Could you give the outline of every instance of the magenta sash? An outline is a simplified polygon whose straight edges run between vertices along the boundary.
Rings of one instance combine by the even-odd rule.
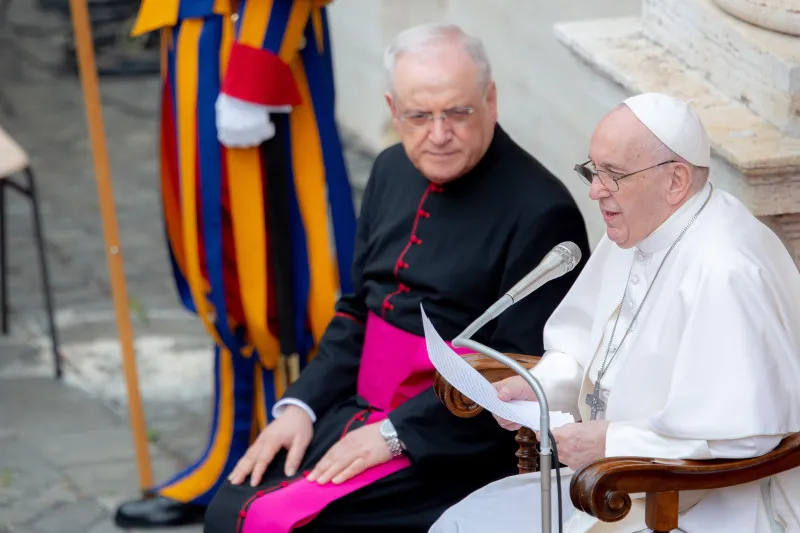
[[[388,412],[432,386],[435,369],[429,359],[424,338],[408,333],[389,324],[371,312],[367,321],[357,386],[358,394],[372,406],[383,411],[371,411],[367,422],[374,423],[386,418]],[[398,457],[388,462],[371,468],[343,483],[320,485],[315,482],[309,482],[303,477],[293,481],[284,483],[275,490],[265,493],[252,502],[243,518],[242,533],[289,533],[294,528],[308,523],[331,502],[411,465],[407,457]],[[457,352],[466,353],[463,349]]]

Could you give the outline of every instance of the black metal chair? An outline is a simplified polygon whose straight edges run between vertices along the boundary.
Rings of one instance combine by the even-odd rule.
[[[33,213],[34,236],[38,252],[40,271],[52,348],[56,379],[62,376],[62,369],[57,330],[55,323],[51,289],[45,246],[34,173],[30,165],[28,156],[21,146],[0,127],[0,292],[0,329],[4,335],[9,332],[8,285],[8,260],[6,236],[7,231],[6,218],[6,189],[13,189],[30,200]],[[13,177],[17,175],[23,175],[24,183],[18,183]]]

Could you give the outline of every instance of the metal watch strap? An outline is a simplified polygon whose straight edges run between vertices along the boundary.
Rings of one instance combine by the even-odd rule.
[[[405,448],[403,444],[400,440],[394,427],[390,420],[386,419],[382,424],[381,429],[381,433],[384,438],[392,456],[393,457],[397,457],[403,455]]]
[[[387,444],[393,457],[397,457],[403,455],[404,450],[398,438],[396,437],[391,437],[386,439]]]

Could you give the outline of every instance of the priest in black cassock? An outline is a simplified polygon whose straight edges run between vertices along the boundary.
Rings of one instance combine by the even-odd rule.
[[[426,25],[403,31],[385,53],[391,88],[386,97],[402,143],[384,150],[376,160],[365,191],[359,220],[353,268],[354,293],[342,296],[316,356],[275,407],[276,420],[261,433],[209,506],[205,521],[205,533],[370,532],[424,532],[450,506],[485,484],[516,473],[514,435],[499,428],[488,412],[467,420],[452,416],[431,389],[434,370],[426,354],[419,303],[443,338],[453,338],[542,260],[553,247],[566,240],[578,244],[584,259],[570,274],[550,282],[479,331],[473,338],[503,352],[542,354],[542,330],[547,319],[566,294],[589,255],[585,224],[576,204],[562,183],[511,139],[497,123],[497,93],[482,42],[451,25]]]

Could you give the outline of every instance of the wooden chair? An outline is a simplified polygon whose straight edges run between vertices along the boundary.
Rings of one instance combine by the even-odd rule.
[[[47,264],[43,233],[34,173],[31,168],[27,154],[0,126],[0,295],[0,329],[4,335],[8,333],[8,265],[6,239],[6,189],[13,189],[30,200],[33,214],[34,235],[38,252],[39,264],[53,353],[56,379],[62,376],[61,359],[59,355],[58,336],[54,320],[51,288]],[[22,174],[25,183],[21,184],[12,178],[18,174]]]
[[[678,529],[678,494],[683,491],[718,489],[756,481],[800,466],[800,432],[784,439],[776,449],[761,457],[739,460],[694,461],[636,457],[617,457],[602,459],[577,471],[571,480],[570,493],[573,506],[605,522],[615,522],[624,519],[632,507],[631,494],[646,494],[646,525],[655,533],[665,533]],[[466,418],[476,416],[483,409],[464,396],[437,374],[434,383],[436,395],[454,415]],[[526,427],[518,431],[516,439],[520,446],[517,454],[520,474],[537,471],[536,435]],[[463,357],[491,383],[515,375],[512,370],[481,354],[470,354]],[[538,357],[508,354],[529,370],[539,361]]]

